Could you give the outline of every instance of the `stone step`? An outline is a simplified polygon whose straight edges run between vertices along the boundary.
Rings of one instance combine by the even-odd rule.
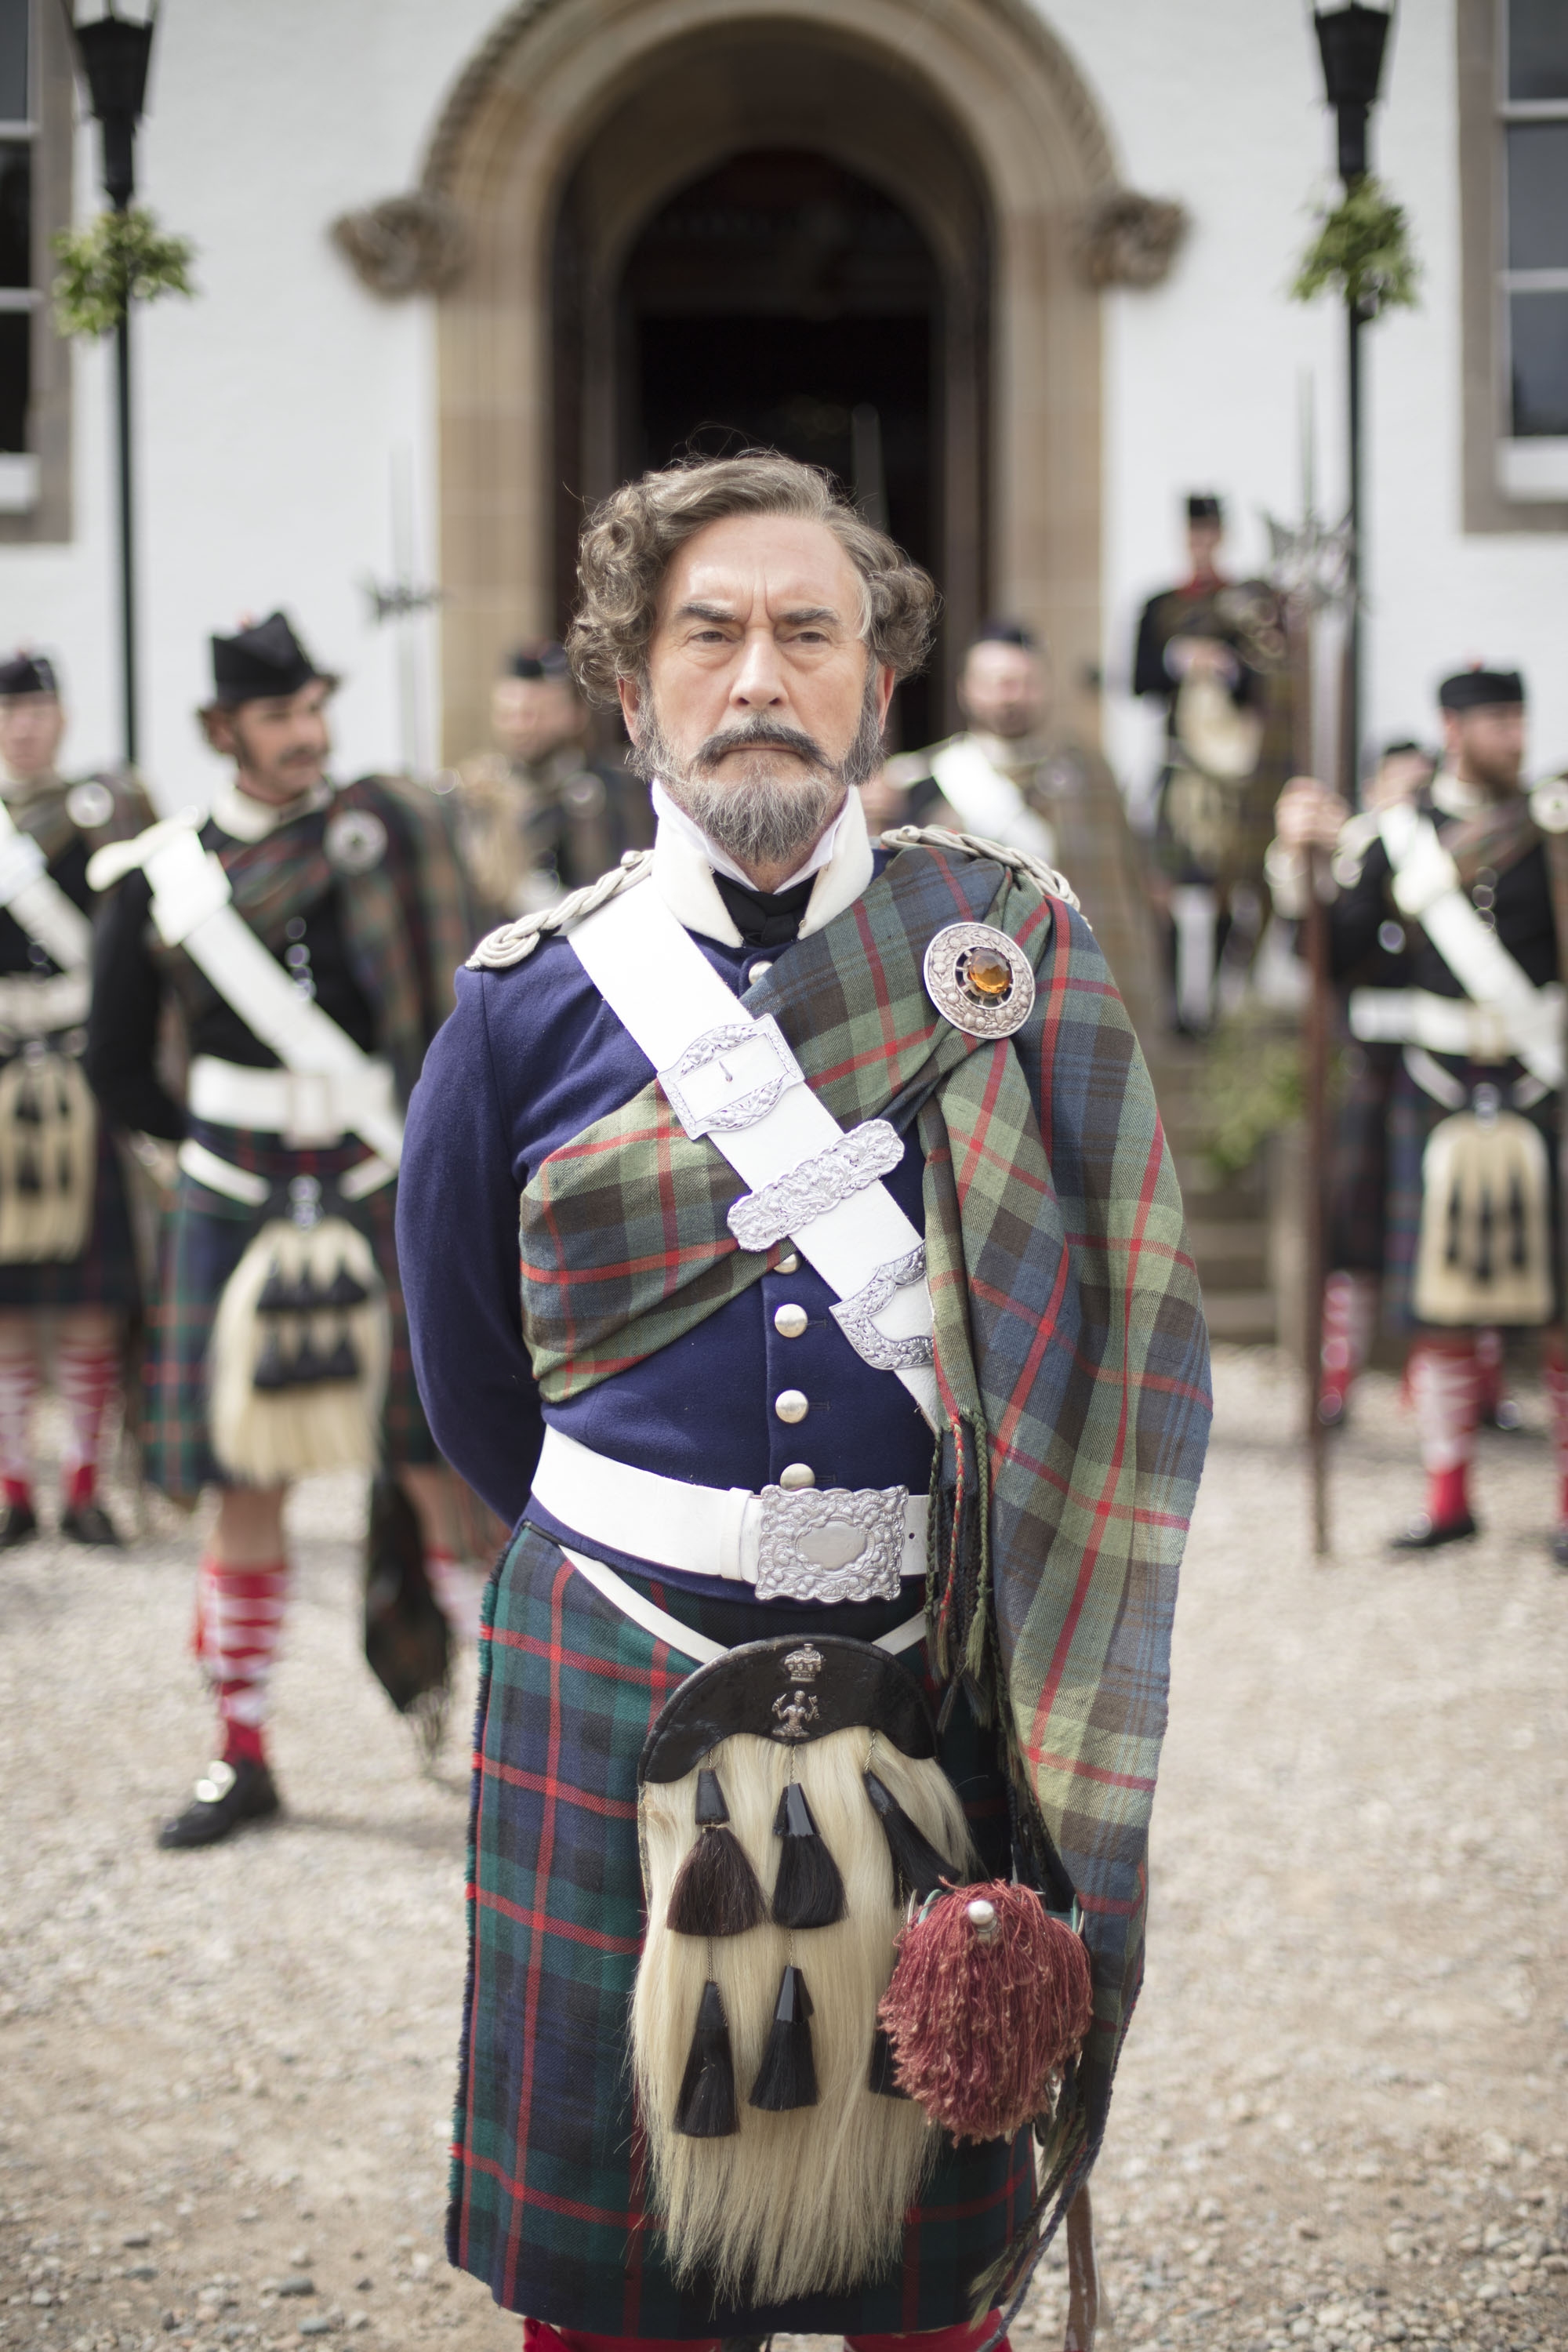
[[[1212,1289],[1204,1285],[1204,1307],[1211,1339],[1239,1344],[1272,1343],[1278,1335],[1274,1294],[1267,1289],[1237,1290]]]
[[[1212,1221],[1206,1217],[1189,1221],[1188,1234],[1194,1258],[1205,1286],[1228,1291],[1253,1289],[1266,1283],[1268,1276],[1268,1228],[1260,1219]]]

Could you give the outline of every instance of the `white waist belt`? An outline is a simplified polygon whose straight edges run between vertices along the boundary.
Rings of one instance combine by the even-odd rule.
[[[898,1597],[902,1580],[925,1573],[928,1500],[899,1486],[883,1489],[716,1489],[664,1477],[599,1455],[552,1426],[547,1426],[531,1494],[552,1516],[586,1541],[683,1572],[754,1586],[758,1599],[786,1598],[831,1603]]]
[[[368,1062],[363,1072],[312,1072],[239,1066],[212,1056],[197,1055],[190,1066],[187,1105],[192,1117],[217,1125],[277,1135],[288,1144],[300,1148],[328,1146],[363,1130],[360,1118],[365,1113],[396,1116],[392,1069],[384,1062]]]
[[[1530,1022],[1521,1022],[1510,1007],[1443,996],[1415,989],[1357,989],[1351,992],[1349,1012],[1352,1033],[1361,1042],[1386,1042],[1416,1045],[1430,1052],[1459,1055],[1482,1063],[1499,1063],[1519,1055],[1533,1061],[1543,1045],[1555,1041],[1563,1019],[1564,992],[1555,983],[1536,991],[1537,1009]],[[1561,1083],[1560,1070],[1555,1076],[1542,1071],[1548,1084]]]
[[[19,975],[0,976],[0,1029],[18,1037],[43,1037],[84,1025],[89,1014],[90,988],[89,974],[83,970],[32,978]]]

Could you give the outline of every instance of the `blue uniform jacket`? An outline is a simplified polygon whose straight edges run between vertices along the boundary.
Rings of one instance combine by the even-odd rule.
[[[398,1251],[421,1395],[441,1452],[510,1527],[522,1517],[546,1420],[595,1452],[663,1475],[710,1486],[758,1490],[791,1464],[809,1465],[818,1487],[928,1486],[933,1439],[897,1376],[868,1367],[828,1316],[834,1295],[803,1257],[793,1274],[770,1273],[678,1341],[563,1405],[542,1403],[521,1335],[519,1286],[518,1197],[543,1160],[647,1087],[653,1069],[582,968],[566,938],[552,937],[508,970],[459,972],[457,1006],[432,1045],[412,1099],[397,1202]],[[699,949],[740,997],[752,964],[789,955],[791,948],[731,947],[693,930]],[[921,1151],[912,1137],[887,1185],[917,1229],[923,1230]],[[806,1419],[788,1425],[773,1413],[773,1399],[791,1387],[808,1396]],[[786,1302],[805,1307],[809,1326],[797,1339],[780,1335],[773,1318]],[[537,1507],[529,1516],[556,1534],[572,1533]]]

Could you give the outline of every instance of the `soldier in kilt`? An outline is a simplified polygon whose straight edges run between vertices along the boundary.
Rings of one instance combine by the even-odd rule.
[[[48,1355],[66,1419],[58,1529],[78,1543],[114,1547],[121,1539],[98,1495],[100,1454],[131,1330],[140,1314],[140,1286],[127,1194],[116,1144],[81,1073],[90,984],[90,923],[95,901],[86,871],[93,850],[142,830],[151,813],[135,781],[112,774],[68,780],[57,765],[67,722],[55,665],[45,656],[23,651],[0,666],[0,1549],[27,1542],[37,1531],[31,1446],[34,1411]]]
[[[615,761],[592,754],[588,745],[590,713],[576,688],[563,646],[552,641],[532,641],[511,652],[491,694],[493,747],[463,759],[455,772],[458,841],[477,918],[483,929],[551,903],[567,892],[593,882],[628,850],[647,846],[654,835],[647,786]]]
[[[1446,679],[1439,693],[1445,754],[1429,784],[1410,803],[1392,802],[1375,817],[1352,819],[1340,798],[1309,778],[1295,781],[1279,803],[1279,840],[1286,856],[1331,846],[1336,893],[1331,914],[1331,968],[1349,992],[1350,1031],[1363,1045],[1395,1055],[1386,1101],[1382,1271],[1384,1318],[1408,1336],[1407,1377],[1426,1475],[1426,1507],[1393,1542],[1396,1552],[1427,1552],[1476,1534],[1469,1484],[1476,1431],[1496,1376],[1494,1334],[1539,1329],[1560,1480],[1556,1562],[1568,1569],[1568,1359],[1564,1352],[1559,1138],[1564,1083],[1561,978],[1568,924],[1568,789],[1557,782],[1524,789],[1524,691],[1519,674],[1477,667]],[[1396,959],[1394,983],[1367,969],[1381,954]]]
[[[439,1443],[514,1533],[487,1595],[473,1796],[468,1974],[448,2226],[449,2256],[520,2314],[535,2351],[822,2330],[864,2348],[919,2338],[947,2352],[1000,2340],[1011,2296],[1070,2203],[1087,2294],[1087,2181],[1142,1969],[1146,1822],[1164,1715],[1173,1584],[1207,1433],[1206,1342],[1177,1191],[1136,1037],[1063,877],[1014,847],[907,826],[870,843],[857,790],[875,771],[892,685],[924,656],[935,589],[812,467],[754,452],[655,472],[616,492],[586,528],[572,657],[587,691],[620,702],[659,821],[652,853],[480,943],[411,1103],[398,1225],[420,1384]],[[1020,1963],[1016,2009],[981,1958],[973,1998],[887,2011],[911,1954],[942,1946],[962,1973],[985,1939]],[[935,2084],[950,2063],[980,2101],[961,2112]]]
[[[414,1384],[393,1224],[402,1106],[451,998],[451,974],[468,937],[461,879],[439,802],[403,780],[372,777],[339,787],[326,778],[332,677],[315,665],[282,614],[212,643],[216,691],[200,718],[210,744],[233,763],[198,834],[184,819],[165,823],[99,860],[97,877],[118,882],[100,927],[87,1068],[109,1117],[163,1148],[171,1192],[145,1374],[144,1461],[151,1484],[186,1507],[216,1485],[218,1508],[199,1573],[196,1643],[216,1692],[221,1747],[189,1806],[161,1831],[164,1846],[205,1846],[279,1809],[264,1739],[268,1676],[282,1633],[289,1579],[281,1514],[291,1478],[342,1465],[392,1473],[417,1517],[429,1585],[455,1621],[464,1602],[449,1517],[451,1491]]]

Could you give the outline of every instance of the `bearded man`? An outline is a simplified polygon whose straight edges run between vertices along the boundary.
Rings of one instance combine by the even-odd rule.
[[[112,1547],[121,1540],[98,1493],[100,1459],[129,1329],[140,1308],[140,1287],[126,1184],[110,1133],[97,1113],[81,1066],[89,999],[93,894],[86,873],[93,851],[142,828],[151,814],[139,784],[114,775],[68,780],[58,764],[68,722],[54,663],[26,650],[0,663],[0,1549],[25,1543],[37,1534],[31,1425],[52,1338],[54,1380],[67,1415],[58,1529],[77,1543]]]
[[[1525,695],[1519,673],[1475,667],[1447,678],[1438,691],[1445,754],[1428,785],[1359,818],[1314,779],[1297,779],[1279,803],[1276,866],[1315,847],[1332,850],[1331,972],[1348,992],[1349,1029],[1362,1045],[1397,1053],[1386,1108],[1386,1213],[1382,1224],[1384,1315],[1408,1336],[1407,1376],[1426,1478],[1425,1507],[1393,1541],[1396,1552],[1426,1552],[1476,1535],[1469,1475],[1487,1382],[1481,1333],[1539,1328],[1560,1479],[1554,1559],[1568,1570],[1568,1349],[1564,1338],[1558,1144],[1564,1080],[1562,974],[1568,966],[1568,784],[1559,780],[1524,790]]]
[[[952,828],[1001,843],[1064,867],[1140,1029],[1146,1036],[1157,1015],[1158,993],[1149,919],[1135,846],[1114,776],[1103,756],[1063,734],[1055,719],[1052,674],[1047,649],[1027,627],[1015,620],[987,620],[963,658],[955,690],[966,730],[926,750],[898,755],[886,763],[888,820]]]
[[[265,1738],[270,1674],[282,1634],[289,1583],[282,1512],[292,1478],[342,1466],[395,1474],[374,1522],[411,1539],[418,1604],[444,1673],[446,1643],[429,1592],[459,1625],[465,1602],[449,1516],[449,1489],[412,1381],[392,1219],[405,1097],[451,996],[450,971],[470,937],[458,870],[437,801],[396,779],[329,780],[331,675],[316,664],[281,612],[212,643],[214,698],[199,716],[208,743],[230,763],[205,823],[170,819],[94,860],[96,886],[115,889],[100,930],[86,1066],[100,1100],[115,1121],[163,1145],[173,1194],[146,1373],[144,1472],[157,1489],[184,1506],[216,1485],[218,1508],[199,1573],[196,1644],[216,1694],[220,1752],[158,1841],[175,1849],[209,1846],[280,1809]],[[166,1037],[174,1029],[184,1087],[172,1090]],[[377,1671],[403,1703],[416,1696],[383,1661]]]
[[[586,527],[571,652],[585,690],[618,701],[659,816],[656,845],[583,893],[494,933],[474,954],[412,1103],[399,1226],[420,1385],[442,1445],[515,1533],[488,1594],[474,1784],[471,1957],[449,2217],[450,2259],[484,2280],[537,2347],[829,2331],[864,2348],[918,2333],[951,2352],[1001,2336],[996,2306],[1092,2163],[1141,1965],[1145,1821],[1162,1727],[1173,1581],[1207,1429],[1205,1331],[1175,1185],[1139,1051],[1102,960],[1060,877],[1016,850],[910,827],[871,847],[856,788],[875,769],[889,693],[924,654],[933,586],[812,468],[760,452],[652,473],[614,493]],[[963,1938],[997,1935],[1005,1910],[1082,1970],[1081,2053],[949,2138],[908,2089],[912,2043],[878,2023],[911,1890]],[[981,2072],[1021,2054],[1005,2019]],[[1047,2141],[1038,2197],[1029,2120]],[[990,1881],[971,1908],[947,1886]]]

